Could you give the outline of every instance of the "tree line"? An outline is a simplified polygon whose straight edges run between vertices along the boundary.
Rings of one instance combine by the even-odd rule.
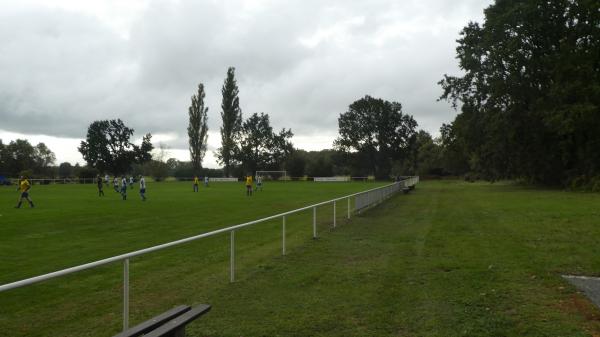
[[[292,176],[373,175],[379,178],[416,174],[423,176],[464,176],[470,180],[518,179],[529,183],[557,185],[600,190],[600,62],[600,9],[597,0],[553,1],[532,0],[528,1],[497,1],[485,10],[483,23],[470,22],[461,32],[456,51],[462,76],[444,75],[440,83],[442,90],[440,100],[447,100],[459,111],[454,120],[441,126],[437,138],[419,128],[413,116],[402,112],[402,104],[367,95],[353,102],[338,118],[339,134],[331,149],[309,152],[293,148],[291,141],[292,129],[273,130],[268,113],[254,113],[243,119],[234,67],[229,68],[221,89],[221,146],[215,151],[222,170],[207,171],[201,164],[207,149],[208,131],[204,87],[201,82],[191,100],[188,128],[190,163],[151,154],[150,133],[145,136],[140,146],[133,145],[128,138],[134,133],[120,121],[97,121],[90,125],[86,141],[79,148],[90,167],[116,174],[130,170],[148,170],[160,175],[202,175],[204,171],[227,176],[239,176],[259,170],[287,170]],[[28,167],[40,171],[42,161],[32,159],[36,150],[27,149],[23,157],[16,142],[0,146],[0,170],[11,174]]]
[[[204,85],[200,83],[195,94],[191,98],[191,104],[188,109],[188,125],[187,129],[190,158],[190,165],[184,164],[172,158],[165,158],[163,149],[152,156],[154,146],[151,142],[151,133],[145,135],[140,146],[133,144],[131,140],[134,130],[126,126],[121,119],[94,121],[88,128],[86,138],[78,149],[88,166],[102,173],[119,175],[131,172],[149,174],[161,179],[179,167],[191,176],[200,175],[206,171],[201,165],[207,150],[208,132],[208,108],[204,103],[205,96]],[[260,169],[275,170],[283,169],[285,161],[294,150],[290,140],[293,135],[291,129],[283,129],[278,132],[274,131],[270,123],[269,115],[265,113],[254,113],[244,121],[239,102],[239,91],[235,77],[235,67],[229,67],[221,92],[222,96],[221,113],[222,122],[221,133],[221,147],[216,150],[218,160],[223,166],[222,175],[227,176],[241,176]]]
[[[508,179],[520,179],[529,183],[559,185],[600,190],[600,54],[600,6],[598,1],[583,0],[575,1],[497,1],[485,10],[485,22],[481,25],[472,21],[462,30],[457,49],[457,57],[464,76],[445,76],[440,83],[443,89],[442,99],[448,99],[460,112],[452,122],[442,126],[442,149],[454,155],[452,166],[456,171],[489,180]]]
[[[17,139],[5,145],[0,138],[0,176],[14,177],[20,174],[47,176],[52,176],[55,170],[54,163],[56,159],[55,154],[42,142],[34,146],[24,139]]]
[[[151,142],[152,134],[144,134],[140,146],[131,142],[135,131],[119,119],[95,121],[89,125],[85,139],[78,149],[88,165],[81,167],[63,163],[48,172],[35,172],[39,176],[77,177],[92,177],[98,174],[122,175],[126,174],[154,176],[158,181],[168,176],[189,177],[196,175],[225,176],[241,176],[261,170],[286,170],[294,177],[343,175],[362,176],[375,176],[383,179],[398,175],[419,173],[421,143],[427,141],[432,144],[431,137],[424,131],[416,131],[417,124],[413,117],[403,113],[401,104],[367,96],[350,104],[349,110],[339,115],[339,137],[335,140],[333,148],[320,151],[306,151],[294,148],[290,140],[293,134],[291,129],[274,130],[267,113],[254,113],[244,120],[240,106],[239,91],[235,77],[235,69],[230,67],[222,87],[221,126],[221,146],[215,152],[222,169],[206,169],[201,166],[207,149],[208,129],[204,87],[201,82],[192,98],[188,112],[189,121],[187,129],[191,161],[187,162],[167,157],[168,149],[160,143],[157,149]],[[12,175],[34,166],[22,161],[8,175]]]

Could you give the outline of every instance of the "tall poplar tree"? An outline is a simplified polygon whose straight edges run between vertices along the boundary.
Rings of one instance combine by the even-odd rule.
[[[205,94],[203,85],[201,82],[198,86],[198,90],[197,94],[191,97],[191,105],[188,110],[189,118],[188,132],[189,142],[189,148],[191,161],[196,175],[202,167],[202,161],[206,152],[208,135],[207,116],[208,107],[205,107],[204,102]]]
[[[239,105],[238,91],[237,83],[235,79],[235,67],[230,67],[227,72],[227,76],[222,87],[222,108],[221,115],[223,123],[221,130],[222,145],[217,152],[217,158],[220,163],[224,165],[224,176],[230,176],[232,167],[234,163],[234,156],[238,147],[237,143],[242,125],[242,114]]]

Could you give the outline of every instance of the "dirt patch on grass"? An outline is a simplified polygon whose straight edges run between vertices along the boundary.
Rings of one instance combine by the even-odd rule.
[[[600,310],[589,300],[580,293],[572,293],[566,298],[560,301],[558,305],[561,311],[580,316],[585,320],[585,328],[593,337],[600,337]]]

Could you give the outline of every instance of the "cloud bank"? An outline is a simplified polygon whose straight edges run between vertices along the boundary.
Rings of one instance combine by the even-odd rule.
[[[329,147],[337,132],[337,117],[355,100],[367,94],[401,102],[405,113],[412,114],[422,128],[435,134],[442,123],[452,119],[455,113],[445,102],[435,102],[441,91],[436,84],[444,73],[458,73],[454,51],[459,31],[471,20],[480,20],[484,9],[492,1],[387,1],[379,0],[355,2],[341,1],[127,1],[86,2],[63,0],[49,5],[42,1],[8,1],[0,11],[0,138],[16,134],[52,136],[57,139],[84,139],[88,124],[97,119],[120,118],[137,130],[137,136],[149,131],[185,160],[187,115],[190,98],[199,82],[205,85],[209,110],[209,151],[219,147],[221,86],[228,66],[235,66],[243,116],[259,111],[268,113],[275,128],[292,128],[296,147],[311,149]],[[76,158],[76,148],[53,148],[59,158]],[[205,161],[208,167],[217,166],[210,153]]]

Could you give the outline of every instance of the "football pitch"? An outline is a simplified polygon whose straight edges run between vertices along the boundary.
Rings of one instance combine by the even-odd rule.
[[[30,193],[36,207],[31,210],[25,202],[21,209],[13,209],[19,194],[10,187],[0,187],[0,285],[50,272],[265,217],[319,202],[384,185],[376,182],[328,183],[300,182],[266,182],[263,190],[248,198],[242,183],[213,183],[208,187],[200,186],[199,192],[194,193],[190,182],[148,183],[147,201],[140,201],[137,184],[129,190],[126,201],[110,187],[104,186],[105,197],[98,197],[95,185],[34,185]],[[8,326],[22,330],[22,335],[57,335],[47,326],[56,326],[63,336],[73,329],[73,335],[81,335],[81,328],[87,324],[90,334],[118,330],[121,323],[120,308],[121,265],[118,263],[0,294],[0,327]],[[169,308],[164,294],[160,294],[148,305],[138,305],[140,286],[167,286],[171,279],[182,280],[193,274],[197,282],[228,282],[229,235],[224,234],[132,259],[131,274],[132,323],[159,307]],[[242,229],[236,233],[236,266],[238,277],[244,277],[244,269],[258,266],[261,261],[281,254],[281,219]],[[287,217],[286,248],[291,253],[312,238],[312,213],[307,211]],[[329,230],[332,220],[332,206],[318,207],[318,231]],[[341,223],[346,213],[346,202],[338,206],[337,217]],[[24,320],[13,326],[16,312]],[[89,311],[88,301],[92,301],[94,309]],[[180,297],[174,288],[172,296]],[[23,302],[36,305],[24,307]],[[190,271],[201,272],[200,276]]]

